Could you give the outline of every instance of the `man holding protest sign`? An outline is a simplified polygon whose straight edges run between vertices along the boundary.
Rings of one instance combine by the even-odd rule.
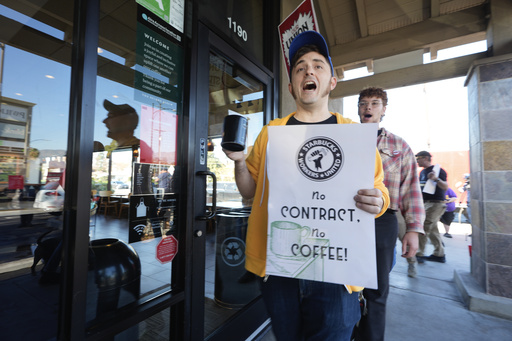
[[[423,234],[423,222],[425,218],[425,214],[414,153],[405,140],[381,127],[378,132],[377,147],[380,153],[384,169],[384,182],[389,191],[391,201],[388,209],[385,214],[378,218],[375,225],[378,283],[378,289],[364,289],[363,294],[367,301],[367,315],[363,316],[355,332],[355,341],[384,340],[386,307],[386,303],[389,291],[389,274],[392,268],[398,231],[398,225],[396,213],[399,209],[405,221],[405,233],[402,239],[402,246],[401,255],[409,260],[408,276],[416,277],[416,264],[415,255],[418,248],[418,234]],[[370,87],[359,92],[358,113],[361,123],[375,123],[380,124],[386,112],[388,101],[387,93],[382,88]]]
[[[289,56],[291,61],[289,90],[296,102],[297,111],[283,118],[274,120],[262,129],[246,161],[243,152],[233,152],[224,150],[227,156],[235,162],[235,176],[237,185],[244,198],[255,198],[248,226],[246,252],[246,270],[264,278],[262,282],[262,294],[273,325],[273,330],[278,340],[349,340],[354,326],[360,318],[360,308],[357,294],[352,292],[363,290],[361,287],[312,280],[274,276],[267,276],[267,233],[269,214],[269,179],[267,175],[267,143],[269,139],[269,127],[290,125],[349,124],[354,122],[328,110],[328,94],[335,88],[337,81],[333,74],[333,69],[326,42],[321,35],[314,31],[307,31],[298,35],[290,45]],[[386,211],[389,204],[388,192],[383,183],[383,171],[380,156],[376,151],[374,161],[372,153],[371,172],[374,188],[355,190],[352,202],[354,209],[339,209],[333,219],[343,220],[339,212],[358,211],[354,214],[368,214],[372,217],[381,215]],[[326,164],[326,159],[320,161],[320,155],[314,155],[309,161],[313,163],[312,172]],[[330,259],[335,257],[325,250],[332,248],[322,246],[321,253]],[[292,249],[293,256],[281,256],[292,262],[299,248]],[[279,173],[281,179],[286,180],[290,173],[288,169]],[[269,148],[283,149],[289,146],[277,144]],[[293,228],[288,226],[282,230],[289,231]],[[330,150],[326,146],[326,156]]]

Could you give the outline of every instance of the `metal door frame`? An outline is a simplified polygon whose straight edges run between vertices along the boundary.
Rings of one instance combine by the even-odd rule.
[[[190,332],[190,339],[198,340],[203,339],[204,331],[204,302],[205,262],[205,246],[206,222],[196,218],[205,214],[206,206],[206,182],[204,176],[197,173],[207,171],[206,157],[204,144],[208,137],[208,110],[209,86],[209,55],[212,50],[235,62],[265,85],[264,96],[265,123],[269,121],[274,111],[274,79],[272,73],[251,61],[199,21],[197,29],[197,38],[192,45],[190,102],[189,111],[190,115],[189,120],[190,134],[188,155],[190,168],[187,175],[190,180],[188,186],[187,207],[192,208],[188,210],[187,223],[192,246],[192,262],[190,271],[191,275],[186,284],[190,289],[186,301],[190,303],[190,313],[187,328]],[[232,339],[234,335],[239,336],[250,334],[264,323],[268,319],[261,297],[245,307],[233,318],[219,328],[206,339],[211,340],[221,340]]]

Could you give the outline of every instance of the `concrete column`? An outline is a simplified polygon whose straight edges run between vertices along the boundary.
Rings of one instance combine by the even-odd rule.
[[[512,298],[512,237],[512,105],[512,53],[479,60],[472,67],[465,82],[468,88],[471,174],[471,221],[473,230],[472,241],[471,275],[487,294],[501,297]]]
[[[487,39],[488,49],[491,56],[497,56],[512,53],[512,22],[511,18],[512,12],[512,2],[509,0],[492,0],[489,2],[490,16],[487,33]]]

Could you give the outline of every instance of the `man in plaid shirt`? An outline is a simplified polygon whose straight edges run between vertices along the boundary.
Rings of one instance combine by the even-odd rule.
[[[408,144],[400,137],[380,127],[378,131],[377,144],[382,160],[384,172],[384,183],[389,190],[390,198],[390,205],[386,213],[376,219],[376,250],[377,260],[378,290],[364,289],[364,295],[367,301],[368,313],[361,320],[355,332],[356,340],[384,340],[386,305],[389,289],[389,274],[394,264],[395,248],[398,231],[397,213],[401,213],[405,219],[405,233],[402,239],[402,248],[401,255],[409,260],[408,276],[416,277],[416,262],[415,255],[418,248],[418,233],[424,233],[423,226],[425,215],[423,200],[418,178],[416,159],[414,154]],[[358,108],[358,113],[361,123],[380,123],[385,115],[388,101],[387,94],[382,88],[371,87],[362,90],[359,95]]]

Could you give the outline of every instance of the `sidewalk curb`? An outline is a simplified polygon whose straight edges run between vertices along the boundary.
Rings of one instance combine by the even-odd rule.
[[[460,293],[467,308],[471,311],[482,313],[510,320],[512,320],[512,299],[490,295],[485,293],[479,286],[476,281],[469,272],[454,270],[454,281],[458,290]]]

